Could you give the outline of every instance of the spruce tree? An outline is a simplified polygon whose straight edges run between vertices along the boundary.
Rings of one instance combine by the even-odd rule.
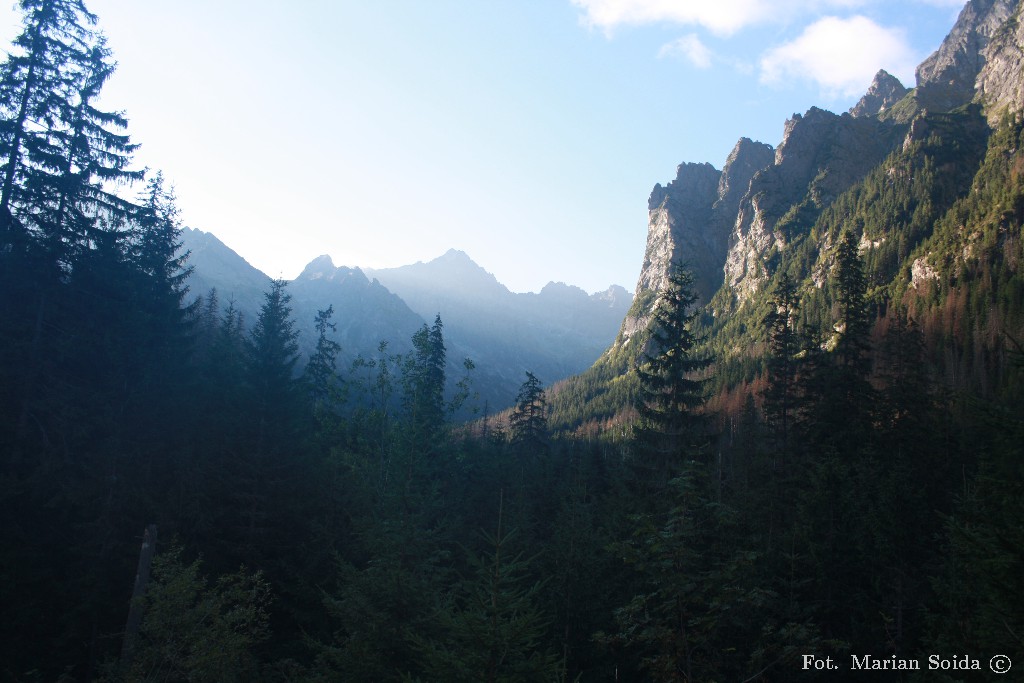
[[[504,530],[503,506],[500,501],[496,534],[483,533],[487,548],[485,553],[469,557],[472,575],[464,580],[455,595],[439,612],[439,637],[419,635],[413,639],[423,654],[425,672],[429,679],[469,683],[473,681],[504,682],[557,680],[558,666],[556,658],[543,644],[546,620],[538,599],[542,584],[530,581],[529,560],[511,550],[516,532]]]
[[[767,384],[764,393],[764,408],[768,424],[776,443],[777,451],[784,459],[789,448],[790,434],[796,406],[796,379],[798,364],[797,357],[801,349],[801,341],[795,327],[799,304],[798,294],[795,285],[787,274],[783,273],[778,280],[770,303],[771,309],[763,321],[768,337]]]
[[[282,527],[285,521],[278,505],[286,501],[288,487],[295,483],[300,463],[293,457],[298,452],[300,401],[299,384],[293,368],[298,360],[297,331],[291,316],[290,297],[285,290],[286,282],[279,279],[272,282],[256,322],[245,344],[245,381],[247,392],[245,438],[238,447],[236,496],[243,543],[246,554],[272,552],[286,544],[288,535]]]
[[[305,376],[308,384],[314,411],[318,415],[330,407],[337,377],[336,372],[336,359],[341,349],[340,345],[328,336],[330,332],[336,331],[336,324],[330,321],[334,312],[333,305],[329,305],[327,309],[319,310],[315,319],[315,328],[317,332],[317,342],[313,353],[310,357],[305,370]]]
[[[246,346],[247,372],[260,420],[273,421],[277,410],[294,402],[296,385],[293,368],[298,360],[298,333],[291,315],[290,296],[285,290],[287,283],[280,279],[272,282]]]
[[[640,393],[637,408],[640,420],[634,431],[642,459],[653,471],[655,485],[661,485],[680,471],[682,463],[694,458],[706,444],[705,420],[698,412],[704,401],[703,391],[706,380],[696,376],[711,364],[711,358],[693,356],[700,341],[693,331],[693,324],[699,314],[694,308],[697,300],[692,274],[676,264],[670,271],[666,289],[660,294],[650,327],[651,333],[648,350],[636,371],[639,379]]]
[[[444,399],[446,376],[446,349],[443,336],[443,324],[438,314],[432,326],[423,325],[412,337],[413,352],[405,364],[403,381],[405,393],[404,402],[411,429],[411,435],[419,448],[432,449],[445,424],[445,404]]]
[[[140,180],[143,172],[128,169],[136,146],[123,131],[128,123],[122,113],[101,111],[95,104],[115,67],[103,36],[92,28],[96,20],[80,0],[22,0],[21,7],[25,15],[22,34],[14,41],[17,49],[0,68],[0,89],[7,104],[0,129],[0,152],[3,158],[3,184],[0,190],[0,222],[14,241],[32,241],[42,248],[50,265],[67,271],[96,229],[118,229],[130,215],[134,206],[110,190],[118,184]]]
[[[32,169],[31,156],[49,148],[48,131],[70,107],[66,107],[62,95],[74,90],[75,70],[67,68],[69,64],[85,62],[88,46],[95,39],[91,28],[96,20],[81,0],[24,0],[19,4],[23,14],[23,30],[14,42],[14,48],[0,69],[0,102],[3,110],[0,119],[0,147],[3,182],[0,188],[0,225],[11,238],[16,230],[26,230],[30,227],[14,215],[22,208],[27,191],[26,180]]]
[[[541,455],[548,447],[547,401],[545,392],[539,379],[531,372],[526,372],[527,379],[521,386],[516,399],[516,403],[509,418],[510,435],[513,443],[534,455]]]
[[[863,264],[859,255],[857,237],[853,230],[848,229],[843,232],[836,250],[834,273],[834,284],[839,317],[837,328],[841,330],[835,349],[835,355],[840,366],[847,368],[864,377],[870,369],[867,353],[870,343],[870,322],[866,301],[867,284]]]

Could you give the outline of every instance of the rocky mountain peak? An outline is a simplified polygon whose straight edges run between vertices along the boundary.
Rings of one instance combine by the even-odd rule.
[[[723,207],[732,206],[734,210],[748,189],[751,181],[755,174],[773,164],[775,152],[773,146],[744,137],[738,141],[728,156],[725,163],[719,184],[718,191],[719,198],[718,205]]]
[[[686,264],[694,274],[696,293],[701,301],[707,302],[722,283],[722,267],[727,253],[729,236],[740,200],[745,195],[754,176],[773,163],[774,150],[769,146],[743,137],[737,143],[728,158],[723,170],[719,171],[709,164],[683,164],[678,167],[676,178],[666,186],[655,185],[649,200],[649,220],[647,245],[643,264],[633,299],[650,302],[644,309],[631,311],[623,323],[617,346],[627,345],[633,335],[648,325],[656,298],[650,298],[665,288],[669,267],[675,263]]]
[[[330,256],[325,254],[313,259],[303,270],[299,276],[301,278],[317,279],[323,277],[328,277],[334,272],[336,268]]]
[[[655,185],[649,198],[649,210],[653,210],[664,204],[666,200],[670,200],[679,205],[693,207],[706,205],[708,209],[714,200],[714,194],[720,174],[710,163],[682,163],[677,168],[677,174],[674,180],[664,187],[659,184]]]
[[[857,104],[848,111],[855,117],[875,116],[884,111],[903,98],[909,90],[896,78],[883,69],[877,72],[867,92]]]
[[[471,264],[476,265],[466,252],[451,247],[449,250],[435,260],[440,263],[452,263]]]
[[[1017,9],[1018,0],[970,0],[963,8],[954,27],[937,50],[918,67],[916,73],[917,86],[916,97],[921,105],[932,110],[947,111],[975,100],[976,82],[986,63],[986,50],[991,40],[1004,26]]]
[[[677,167],[677,177],[665,187],[656,184],[649,198],[649,225],[647,246],[637,291],[646,290],[661,291],[666,281],[668,270],[672,263],[684,261],[695,265],[705,263],[705,253],[711,245],[718,241],[713,229],[711,218],[713,206],[717,200],[721,172],[708,163],[684,163]]]
[[[565,303],[576,303],[585,302],[589,295],[581,288],[561,282],[550,281],[539,292],[538,296],[544,299],[552,301],[557,301]]]
[[[602,292],[598,292],[591,295],[591,298],[601,302],[612,308],[617,308],[621,306],[627,306],[632,299],[632,295],[623,287],[619,285],[611,285],[608,289]]]
[[[976,82],[976,96],[984,105],[989,122],[994,125],[1006,110],[1017,112],[1024,110],[1024,26],[1021,22],[1021,14],[1024,9],[1024,5],[1018,5],[1011,17],[1002,28],[994,34],[988,45],[982,52],[985,62]]]

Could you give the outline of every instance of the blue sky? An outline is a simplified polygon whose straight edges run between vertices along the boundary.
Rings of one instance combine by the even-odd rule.
[[[563,281],[595,292],[615,283],[634,289],[646,239],[647,197],[655,182],[668,183],[680,162],[708,162],[719,168],[741,135],[777,146],[786,119],[815,105],[840,113],[853,105],[881,67],[913,86],[913,68],[939,45],[964,4],[958,0],[379,0],[307,0],[288,3],[232,0],[87,0],[121,66],[103,93],[106,107],[127,111],[133,140],[142,144],[137,165],[162,170],[175,186],[186,225],[212,232],[266,274],[292,278],[314,257],[327,252],[338,265],[381,268],[429,260],[452,248],[461,249],[514,291],[538,291],[547,281]],[[7,37],[17,32],[18,13],[4,8],[0,25]]]

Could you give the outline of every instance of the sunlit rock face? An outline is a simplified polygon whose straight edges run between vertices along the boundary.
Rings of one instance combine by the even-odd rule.
[[[778,222],[799,204],[812,214],[830,205],[839,195],[880,163],[899,141],[896,128],[873,117],[854,117],[848,114],[839,115],[813,107],[804,116],[796,115],[786,123],[783,140],[775,153],[774,163],[751,179],[749,190],[739,205],[724,267],[724,279],[738,302],[744,301],[761,287],[770,274],[769,256],[773,249],[784,250],[793,235],[776,229]],[[797,222],[789,224],[789,230],[802,230],[810,227]]]
[[[674,262],[684,262],[692,269],[700,269],[705,276],[713,271],[709,262],[713,258],[716,245],[724,240],[723,236],[716,234],[712,211],[722,173],[707,163],[679,165],[675,179],[665,187],[656,184],[649,198],[649,220],[647,245],[637,289],[661,291],[665,284],[670,265]]]
[[[648,324],[656,298],[651,297],[664,289],[672,263],[684,265],[693,272],[697,294],[701,302],[707,303],[722,284],[723,267],[728,249],[728,241],[740,201],[749,188],[751,179],[756,173],[772,164],[775,153],[771,146],[744,138],[737,142],[721,172],[709,164],[683,164],[678,167],[676,178],[666,186],[656,185],[649,198],[649,219],[647,243],[644,260],[633,301],[648,302],[629,314],[623,324],[619,343],[625,343]]]
[[[916,73],[917,84],[916,97],[919,103],[927,109],[935,111],[948,111],[973,101],[976,94],[976,82],[986,63],[987,49],[991,40],[1004,26],[1017,9],[1018,0],[972,0],[966,4],[953,28],[937,50],[918,67]]]
[[[1024,26],[1021,22],[1022,5],[1018,5],[1010,19],[1001,30],[997,31],[983,52],[985,63],[978,76],[975,88],[977,99],[984,104],[989,123],[995,125],[1006,112],[1019,112],[1024,110]]]

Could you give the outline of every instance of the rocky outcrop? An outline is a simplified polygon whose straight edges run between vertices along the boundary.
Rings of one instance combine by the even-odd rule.
[[[909,90],[895,77],[881,69],[875,76],[867,92],[857,104],[848,112],[855,117],[863,117],[876,116],[885,111],[894,104],[904,98]]]
[[[940,47],[916,69],[917,87],[915,96],[920,104],[930,110],[947,111],[974,101],[976,93],[976,82],[986,63],[986,50],[990,41],[1004,26],[1015,10],[1018,0],[970,0],[961,12],[955,25]]]
[[[709,164],[683,164],[678,167],[676,178],[667,186],[655,185],[650,197],[648,235],[643,265],[634,296],[634,307],[624,321],[616,346],[628,344],[630,339],[647,326],[658,294],[665,286],[671,264],[683,264],[693,272],[699,301],[706,303],[722,284],[723,267],[728,249],[728,240],[740,201],[747,194],[752,177],[773,162],[774,152],[771,146],[742,137],[731,152],[721,172]]]
[[[786,123],[783,141],[775,152],[774,164],[753,177],[747,194],[739,205],[724,267],[724,279],[737,301],[742,302],[756,292],[769,275],[772,250],[784,250],[794,231],[805,231],[821,211],[884,159],[900,140],[900,129],[871,117],[854,117],[848,114],[838,115],[813,107],[804,116],[796,115]],[[786,230],[776,230],[780,220],[788,216]]]
[[[985,63],[978,76],[976,84],[976,97],[983,105],[990,124],[995,125],[1005,111],[1019,112],[1024,110],[1024,25],[1021,20],[1022,7],[1018,6],[1013,15],[993,37],[983,53]]]
[[[716,226],[712,220],[712,209],[718,197],[717,191],[722,173],[707,163],[701,164],[683,164],[678,167],[676,178],[665,187],[656,184],[649,198],[649,220],[647,244],[637,290],[661,291],[665,284],[668,271],[672,263],[686,263],[688,267],[700,271],[701,293],[705,301],[713,290],[714,256],[717,245],[724,243],[725,235],[716,234]]]
[[[916,290],[923,286],[925,282],[938,279],[938,273],[928,262],[927,257],[919,257],[912,263],[911,274],[911,286]]]

